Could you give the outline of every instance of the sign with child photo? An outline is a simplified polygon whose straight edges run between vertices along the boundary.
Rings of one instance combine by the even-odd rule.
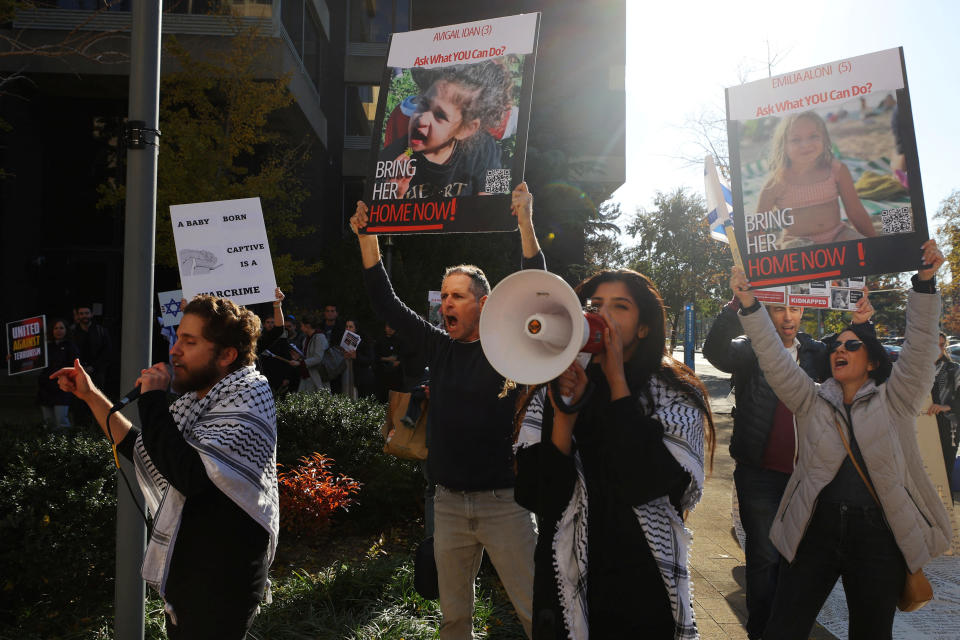
[[[735,230],[747,279],[758,288],[914,270],[919,267],[919,246],[928,236],[911,108],[901,48],[891,49],[787,73],[726,89],[727,115]]]
[[[391,40],[377,106],[365,199],[369,204],[369,224],[366,230],[371,233],[424,233],[506,231],[516,229],[516,218],[511,215],[511,191],[523,178],[539,20],[539,12],[395,34]]]
[[[852,311],[856,310],[858,301],[862,298],[865,281],[865,277],[854,277],[810,282],[778,287],[755,289],[754,293],[759,300],[767,304],[774,305],[799,306],[807,308]]]

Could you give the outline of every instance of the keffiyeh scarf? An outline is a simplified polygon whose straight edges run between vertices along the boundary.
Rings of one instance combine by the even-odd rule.
[[[688,568],[688,553],[692,536],[666,495],[633,508],[664,582],[669,598],[675,622],[675,640],[686,640],[699,638],[692,607],[692,588]],[[574,452],[574,461],[577,477],[572,497],[561,517],[553,536],[553,558],[559,596],[565,623],[571,640],[581,640],[589,637],[587,598],[587,527],[588,502],[582,463],[579,454]],[[659,421],[664,426],[664,442],[671,454],[692,477],[681,499],[681,510],[688,511],[698,503],[702,494],[704,478],[704,416],[698,407],[681,391],[671,388],[659,377],[653,376],[648,384],[652,404],[641,394],[640,402],[644,413]],[[521,424],[517,448],[540,443],[545,390],[540,390],[532,399]]]
[[[267,381],[253,366],[247,366],[225,376],[200,400],[194,391],[183,395],[169,409],[186,442],[198,451],[208,476],[217,487],[269,533],[268,566],[274,558],[279,530],[279,504],[275,457],[276,441],[276,416],[273,396]],[[163,596],[185,500],[184,496],[166,481],[153,464],[142,442],[142,436],[138,436],[134,449],[134,462],[138,481],[149,509],[154,515],[154,523],[141,572],[145,581]]]

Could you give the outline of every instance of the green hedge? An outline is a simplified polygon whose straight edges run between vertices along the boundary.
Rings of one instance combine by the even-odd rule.
[[[38,626],[38,630],[76,620],[78,612],[93,614],[112,599],[115,549],[116,480],[109,447],[102,438],[78,431],[66,436],[44,434],[41,428],[28,428],[3,425],[2,430],[0,468],[0,559],[4,584],[0,585],[0,624],[15,626]],[[95,603],[88,609],[83,603]]]
[[[360,481],[363,485],[348,515],[340,513],[335,519],[342,521],[349,519],[361,526],[369,526],[415,515],[421,509],[424,483],[419,463],[399,459],[383,453],[383,441],[380,430],[385,414],[385,406],[372,397],[354,401],[343,396],[322,393],[288,394],[277,403],[278,425],[277,461],[287,467],[294,467],[300,457],[318,452],[334,459],[333,471]]]
[[[116,478],[108,444],[99,432],[73,430],[69,435],[49,435],[39,426],[1,425],[0,434],[0,638],[6,629],[21,629],[17,637],[57,637],[84,624],[80,619],[110,614],[113,599],[115,544]],[[300,457],[317,451],[335,459],[334,471],[364,483],[350,512],[338,514],[335,520],[361,528],[375,527],[420,513],[423,483],[419,465],[383,454],[380,430],[385,407],[372,399],[357,401],[327,394],[293,394],[278,402],[278,461],[292,468]]]

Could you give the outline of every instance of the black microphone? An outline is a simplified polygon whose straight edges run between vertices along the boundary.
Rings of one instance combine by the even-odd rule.
[[[110,408],[110,413],[112,413],[120,410],[132,402],[136,401],[141,396],[141,387],[138,385],[114,405]]]

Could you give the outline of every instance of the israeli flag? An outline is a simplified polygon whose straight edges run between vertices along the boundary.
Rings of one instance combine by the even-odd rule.
[[[732,208],[732,193],[728,185],[722,183],[711,155],[706,155],[704,164],[705,189],[708,213],[707,220],[711,236],[716,240],[728,243],[725,226],[734,224],[731,216]]]

